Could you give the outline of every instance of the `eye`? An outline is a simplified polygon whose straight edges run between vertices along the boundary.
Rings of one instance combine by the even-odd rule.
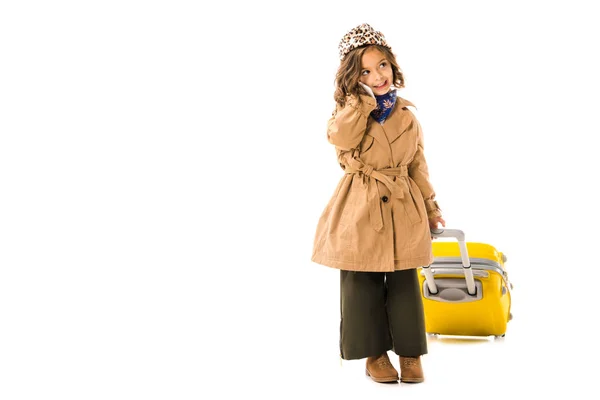
[[[381,68],[385,68],[387,66],[387,62],[382,62],[380,65]]]
[[[361,75],[363,75],[363,76],[368,74],[370,72],[367,70],[363,70],[365,71],[362,71]]]

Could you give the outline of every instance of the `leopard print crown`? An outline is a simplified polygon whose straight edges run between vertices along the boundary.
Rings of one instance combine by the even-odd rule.
[[[343,60],[350,51],[354,49],[365,45],[374,44],[381,45],[392,49],[387,43],[384,36],[381,32],[374,30],[370,25],[365,23],[354,28],[344,35],[338,46],[340,60]]]

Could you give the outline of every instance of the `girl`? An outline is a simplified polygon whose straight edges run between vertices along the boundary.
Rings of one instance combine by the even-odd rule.
[[[420,382],[424,380],[420,357],[428,352],[421,295],[415,268],[433,263],[430,229],[445,225],[430,181],[423,148],[423,135],[417,119],[407,107],[415,105],[396,95],[396,90],[404,87],[404,77],[384,36],[366,23],[348,31],[339,44],[340,63],[336,78],[335,100],[338,105],[328,123],[327,138],[335,147],[338,161],[345,173],[319,220],[315,237],[311,261],[340,270],[341,319],[340,328],[340,352],[342,358],[348,360],[366,358],[366,374],[379,383],[399,380],[398,373],[387,356],[390,350],[398,355],[402,382]]]

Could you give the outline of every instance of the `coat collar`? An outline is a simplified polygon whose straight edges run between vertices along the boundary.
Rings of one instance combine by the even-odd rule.
[[[400,106],[403,108],[410,106],[414,107],[416,110],[416,106],[411,102],[397,95],[396,102],[399,103],[396,107]]]
[[[375,120],[371,119],[371,128],[369,134],[376,140],[386,148],[389,148],[389,144],[393,142],[401,136],[411,123],[412,119],[411,114],[404,109],[410,106],[416,108],[413,103],[397,95],[395,107],[391,114],[383,125],[378,124]]]

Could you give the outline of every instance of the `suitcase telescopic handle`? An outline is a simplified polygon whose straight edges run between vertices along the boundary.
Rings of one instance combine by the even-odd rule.
[[[465,239],[465,235],[463,231],[456,229],[432,229],[431,232],[432,237],[449,237],[454,238],[458,241],[460,252],[468,292],[471,296],[476,294],[474,278],[470,263]],[[428,266],[426,269],[426,278],[429,288],[432,293],[437,293],[437,287]]]

